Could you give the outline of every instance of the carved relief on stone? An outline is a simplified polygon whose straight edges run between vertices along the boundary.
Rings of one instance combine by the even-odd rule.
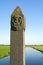
[[[11,20],[11,30],[17,31],[18,27],[22,25],[22,17],[20,16],[18,17],[12,17]]]
[[[11,16],[11,30],[15,31],[20,30],[21,30],[25,29],[24,24],[25,23],[24,19],[24,15],[23,15],[21,10],[18,6],[14,11]]]
[[[17,31],[17,29],[14,24],[14,21],[16,23],[15,19],[16,20],[15,18],[11,18],[11,30],[16,31]]]

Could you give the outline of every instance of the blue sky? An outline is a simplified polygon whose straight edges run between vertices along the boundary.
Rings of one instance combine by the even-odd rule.
[[[43,0],[0,0],[0,44],[10,44],[10,21],[12,20],[10,20],[12,12],[13,12],[16,7],[17,6],[21,6],[19,7],[23,10],[22,11],[26,18],[26,24],[25,37],[25,44],[43,44]]]

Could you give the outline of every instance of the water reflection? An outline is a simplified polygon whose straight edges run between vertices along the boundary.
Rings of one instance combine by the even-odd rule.
[[[2,59],[0,59],[0,65],[10,65],[10,56],[9,56],[7,57],[6,57]]]
[[[40,52],[32,48],[28,48],[30,47],[26,48],[26,54],[25,52],[26,56],[26,65],[43,65],[43,59],[42,61],[43,55],[41,52]]]
[[[25,60],[26,64],[27,65],[43,65],[43,53],[40,52],[32,48],[27,47],[25,50],[25,54],[26,60],[25,58],[26,62]],[[9,56],[7,57],[6,57],[2,59],[0,59],[0,65],[10,65],[10,56]]]

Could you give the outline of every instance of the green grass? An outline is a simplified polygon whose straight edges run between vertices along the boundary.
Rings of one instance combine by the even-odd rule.
[[[10,46],[6,45],[7,46],[1,45],[0,46],[0,59],[10,55]]]
[[[31,47],[43,53],[43,45],[26,45],[26,47]]]

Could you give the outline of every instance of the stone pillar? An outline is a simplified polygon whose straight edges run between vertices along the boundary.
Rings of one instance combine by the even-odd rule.
[[[10,37],[11,47],[10,45],[11,50],[11,54],[10,59],[11,57],[10,61],[11,65],[25,65],[25,41],[24,37],[25,33],[25,24],[24,15],[22,13],[21,9],[18,7],[16,7],[16,8],[12,14],[11,17],[11,31],[10,35],[11,33]]]

